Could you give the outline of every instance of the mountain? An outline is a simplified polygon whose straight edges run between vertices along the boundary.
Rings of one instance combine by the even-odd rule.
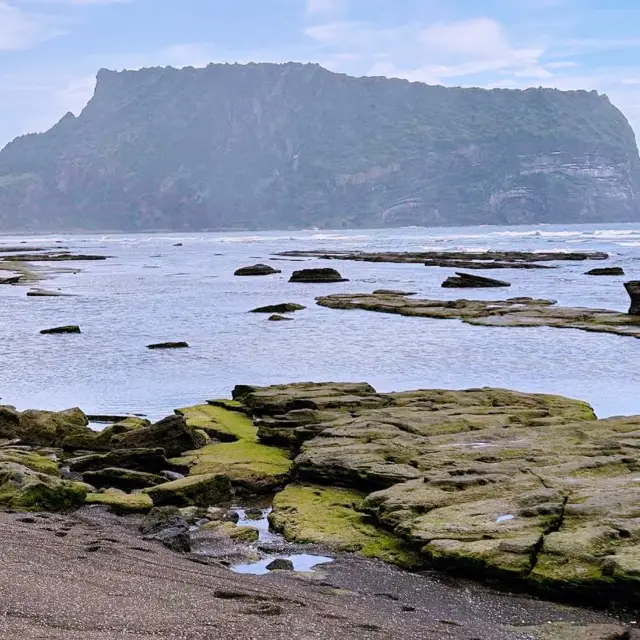
[[[563,92],[551,89],[495,90],[448,88],[379,77],[356,78],[330,72],[316,64],[212,64],[202,69],[149,68],[137,71],[99,71],[94,96],[78,117],[69,113],[48,132],[19,137],[0,151],[0,230],[51,230],[234,229],[370,227],[389,225],[433,225],[608,222],[640,220],[640,162],[634,134],[625,117],[601,94],[583,91]]]

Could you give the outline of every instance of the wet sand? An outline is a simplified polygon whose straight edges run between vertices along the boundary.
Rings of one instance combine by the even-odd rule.
[[[313,574],[280,573],[263,576],[238,575],[204,557],[178,555],[157,544],[140,540],[134,521],[116,517],[97,509],[85,509],[73,515],[0,513],[0,639],[43,640],[150,640],[311,639],[365,640],[371,638],[410,640],[526,640],[540,637],[538,633],[516,628],[566,621],[575,624],[621,624],[607,614],[535,600],[525,596],[503,593],[433,573],[416,576],[378,562],[343,555]],[[616,635],[593,635],[593,639],[624,637]]]

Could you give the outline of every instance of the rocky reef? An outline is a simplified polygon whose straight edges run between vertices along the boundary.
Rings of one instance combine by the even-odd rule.
[[[483,301],[462,299],[453,301],[411,298],[393,293],[355,294],[333,294],[319,297],[315,300],[319,305],[333,309],[348,310],[356,309],[409,316],[437,319],[458,319],[468,324],[498,327],[535,327],[544,326],[613,334],[621,336],[640,338],[640,309],[634,301],[634,282],[625,285],[633,300],[629,314],[603,309],[561,307],[551,300],[527,298],[512,298],[504,300]]]
[[[601,602],[633,602],[640,596],[640,534],[637,523],[640,416],[598,420],[587,403],[558,396],[485,388],[462,391],[426,390],[382,394],[366,383],[298,383],[267,387],[235,386],[232,400],[218,400],[182,409],[155,424],[132,416],[95,433],[79,408],[61,412],[18,411],[8,406],[0,411],[0,505],[16,510],[70,511],[84,505],[102,505],[117,514],[154,512],[146,534],[180,551],[190,549],[189,527],[181,521],[196,522],[204,534],[245,544],[255,541],[256,531],[239,531],[225,509],[233,500],[275,496],[269,522],[291,542],[319,545],[333,553],[350,552],[412,569],[430,567],[566,599],[585,597]],[[155,522],[161,515],[170,523],[164,528]]]
[[[506,268],[529,269],[541,269],[555,266],[542,263],[566,261],[577,262],[608,259],[609,255],[604,252],[541,252],[509,251],[441,251],[405,252],[373,252],[334,250],[291,250],[276,254],[283,257],[316,258],[330,260],[342,260],[363,262],[404,263],[420,263],[430,266],[475,269],[501,269]]]

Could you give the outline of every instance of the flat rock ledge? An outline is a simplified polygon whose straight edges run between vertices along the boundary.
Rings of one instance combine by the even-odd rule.
[[[636,601],[640,595],[640,527],[637,516],[640,487],[640,416],[597,419],[588,403],[552,395],[528,394],[493,388],[470,389],[465,391],[427,390],[382,394],[365,383],[303,383],[268,387],[237,386],[233,396],[252,410],[262,442],[287,442],[295,450],[293,482],[276,496],[271,522],[291,540],[335,539],[338,521],[348,522],[347,513],[363,513],[382,530],[407,542],[426,565],[563,598],[592,598],[594,602]],[[351,542],[354,534],[343,534]]]
[[[544,326],[613,334],[621,336],[640,338],[640,316],[631,313],[640,314],[640,303],[632,304],[629,314],[603,309],[561,307],[551,300],[526,298],[512,298],[504,300],[484,301],[459,299],[454,301],[408,298],[403,295],[357,294],[333,294],[316,298],[317,304],[328,308],[348,310],[357,309],[410,316],[438,319],[458,319],[469,324],[485,326],[510,327],[531,327]],[[632,300],[634,295],[640,296],[640,282],[636,294],[630,293]],[[625,284],[628,290],[637,283]]]
[[[151,344],[147,345],[147,348],[151,350],[172,349],[177,349],[186,348],[190,347],[188,343],[183,341],[179,341],[175,342],[167,342]]]
[[[519,268],[528,269],[553,268],[553,265],[544,265],[540,262],[600,260],[606,260],[610,256],[603,252],[573,252],[569,253],[555,252],[540,253],[519,251],[492,251],[470,252],[442,251],[410,252],[354,252],[335,250],[314,251],[294,250],[277,253],[278,256],[316,258],[331,260],[344,260],[368,262],[407,263],[421,263],[427,266],[433,266],[475,269]]]

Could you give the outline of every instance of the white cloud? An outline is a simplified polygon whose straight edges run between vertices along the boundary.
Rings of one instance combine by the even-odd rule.
[[[19,50],[26,49],[42,41],[60,34],[59,24],[49,16],[26,12],[16,6],[0,0],[0,51]]]

